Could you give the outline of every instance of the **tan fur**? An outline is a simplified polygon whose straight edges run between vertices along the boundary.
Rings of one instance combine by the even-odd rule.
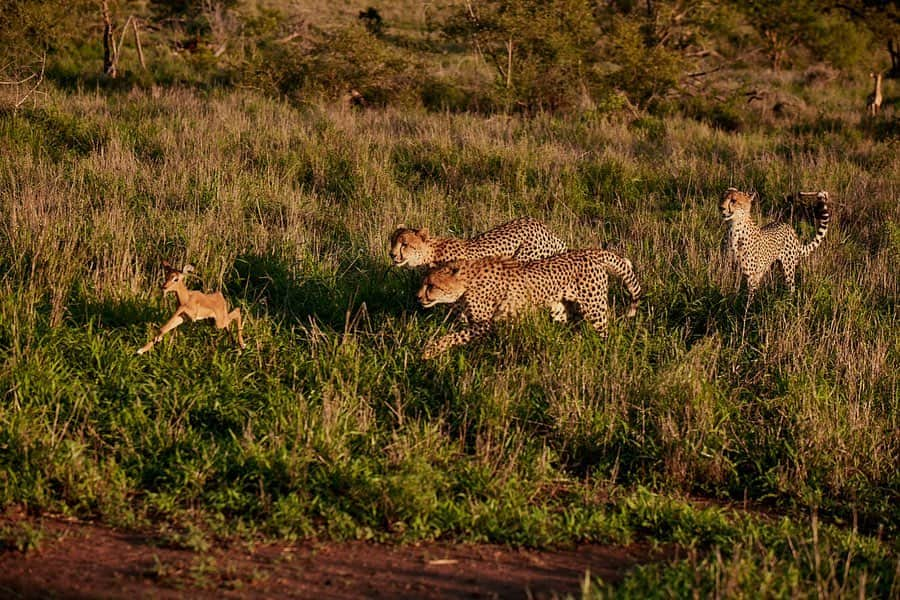
[[[747,280],[750,301],[758,288],[762,278],[776,262],[780,265],[786,281],[792,294],[795,288],[795,270],[800,259],[806,256],[821,244],[828,230],[830,215],[827,204],[829,195],[824,191],[816,193],[817,201],[814,212],[819,223],[815,238],[803,246],[790,224],[772,222],[761,228],[756,225],[750,213],[752,202],[752,196],[731,187],[724,192],[720,206],[722,216],[728,225],[725,243]]]
[[[480,258],[505,256],[527,261],[548,257],[566,251],[566,245],[538,220],[529,217],[525,217],[505,223],[471,239],[445,238],[432,238],[427,228],[411,229],[402,225],[390,235],[390,255],[394,266],[413,268],[421,266],[434,266],[456,260],[472,260]]]
[[[874,90],[867,98],[867,114],[870,116],[876,116],[880,110],[881,105],[883,101],[882,86],[882,81],[883,77],[881,73],[871,72],[870,76],[874,81]]]
[[[222,329],[227,328],[232,321],[236,322],[238,343],[242,349],[246,347],[242,335],[242,321],[240,309],[236,308],[228,313],[228,305],[221,292],[207,293],[188,290],[184,282],[184,275],[194,269],[188,264],[181,270],[173,268],[169,263],[164,261],[163,266],[166,273],[166,279],[162,287],[163,294],[174,292],[179,300],[179,307],[169,321],[162,326],[157,336],[138,350],[136,354],[142,354],[148,351],[163,338],[165,334],[182,324],[185,319],[195,321],[212,318],[217,328]]]
[[[567,321],[569,307],[581,314],[602,335],[606,335],[608,323],[608,272],[613,273],[623,279],[631,297],[631,302],[627,315],[634,316],[641,291],[630,261],[605,250],[588,249],[572,251],[539,260],[526,262],[505,258],[490,258],[450,263],[429,272],[418,294],[419,301],[426,308],[442,303],[460,303],[468,328],[445,336],[425,348],[424,358],[429,359],[455,346],[464,344],[489,333],[495,320],[513,316],[540,306],[549,307],[554,321]]]

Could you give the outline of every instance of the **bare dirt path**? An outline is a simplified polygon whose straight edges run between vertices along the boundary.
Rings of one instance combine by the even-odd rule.
[[[261,598],[314,598],[318,600],[370,598],[550,598],[579,593],[587,569],[592,576],[615,582],[637,564],[656,559],[646,546],[617,547],[586,544],[571,550],[539,551],[512,549],[503,546],[438,543],[399,546],[357,542],[306,542],[298,544],[234,544],[200,553],[158,545],[153,537],[115,530],[92,524],[53,518],[23,521],[21,517],[0,516],[0,527],[40,526],[41,534],[37,549],[24,553],[8,546],[0,550],[0,598]]]

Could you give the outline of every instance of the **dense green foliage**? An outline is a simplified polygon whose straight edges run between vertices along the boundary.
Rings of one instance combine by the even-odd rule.
[[[900,38],[900,16],[895,3],[764,0],[726,2],[669,0],[646,2],[595,2],[588,0],[488,0],[431,4],[424,10],[417,3],[391,2],[384,18],[377,8],[360,11],[276,2],[139,2],[110,0],[114,43],[120,48],[118,81],[101,78],[103,25],[99,3],[17,0],[0,5],[0,76],[15,80],[47,54],[48,77],[64,84],[141,85],[184,83],[204,87],[240,84],[304,102],[314,97],[342,98],[353,89],[366,105],[423,105],[429,108],[496,112],[583,111],[613,112],[629,105],[665,113],[672,101],[711,96],[696,86],[696,74],[738,65],[794,69],[822,63],[857,72],[888,68],[887,42]],[[131,16],[140,24],[146,67],[139,66],[136,41],[126,26]],[[410,22],[406,15],[424,12],[426,18]]]
[[[16,2],[1,6],[28,28],[0,19],[1,50],[18,79],[41,60],[21,48],[47,49],[46,78],[36,93],[19,102],[33,81],[0,89],[0,123],[0,505],[59,512],[126,526],[151,526],[181,544],[203,551],[213,536],[487,540],[532,546],[646,540],[675,549],[675,558],[634,570],[618,587],[599,582],[588,592],[596,597],[661,595],[896,596],[900,555],[900,345],[897,121],[887,98],[883,117],[862,118],[869,58],[891,31],[889,8],[860,6],[858,12],[887,18],[875,26],[844,10],[811,10],[776,72],[768,69],[761,3],[560,2],[477,2],[477,20],[452,6],[408,22],[409,6],[384,7],[381,28],[336,10],[315,21],[281,3],[111,3],[117,19],[143,9],[145,71],[126,37],[117,80],[101,77],[100,27],[91,4],[71,4],[75,30],[60,27],[58,3]],[[622,289],[613,285],[614,320],[607,341],[580,324],[559,326],[542,314],[504,325],[492,338],[427,363],[418,358],[424,343],[456,326],[442,310],[423,311],[413,301],[419,275],[389,268],[386,237],[397,224],[428,225],[435,234],[470,235],[526,213],[542,219],[573,247],[604,245],[632,259],[646,294],[636,321],[624,321]],[[745,294],[719,250],[724,230],[716,209],[721,190],[731,185],[760,192],[759,219],[788,218],[806,240],[813,234],[810,208],[788,200],[795,191],[826,189],[832,194],[834,221],[825,244],[801,265],[796,297],[770,278],[744,318]],[[145,356],[133,356],[174,309],[174,299],[159,296],[162,258],[198,266],[193,288],[220,289],[247,314],[245,351],[205,324],[187,324]],[[25,531],[7,545],[32,546],[40,532]],[[355,104],[333,102],[353,90],[364,99]]]

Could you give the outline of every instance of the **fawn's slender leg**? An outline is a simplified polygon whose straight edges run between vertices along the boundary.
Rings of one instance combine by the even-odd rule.
[[[236,308],[229,313],[223,316],[216,316],[215,320],[216,328],[223,329],[228,327],[232,321],[236,321],[237,331],[237,339],[239,344],[242,349],[246,347],[245,343],[242,336],[242,320],[241,313],[239,308]]]
[[[159,333],[148,343],[137,351],[137,354],[142,354],[150,350],[154,345],[160,341],[165,334],[183,323],[184,319],[181,315],[181,310],[178,310],[172,318],[161,327]]]
[[[242,334],[243,327],[242,324],[242,317],[241,312],[239,308],[236,308],[228,314],[229,321],[230,320],[236,321],[238,343],[242,349],[246,347],[246,345],[243,339]]]

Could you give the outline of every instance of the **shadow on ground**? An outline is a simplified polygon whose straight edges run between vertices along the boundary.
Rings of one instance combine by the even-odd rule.
[[[322,325],[338,330],[345,330],[349,321],[364,307],[369,316],[396,316],[415,309],[415,291],[419,275],[406,271],[399,271],[369,256],[359,254],[342,263],[334,274],[309,269],[296,275],[281,258],[273,255],[245,254],[236,258],[232,277],[226,280],[226,293],[232,297],[243,297],[251,307],[257,305],[277,318],[287,322],[306,323],[313,319]]]

